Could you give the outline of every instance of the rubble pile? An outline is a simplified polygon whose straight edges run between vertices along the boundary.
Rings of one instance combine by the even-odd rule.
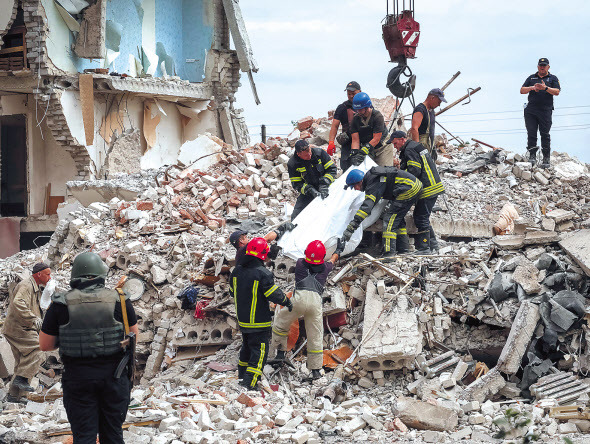
[[[236,362],[241,340],[227,282],[236,251],[226,240],[237,226],[253,234],[265,234],[286,219],[295,198],[286,169],[294,137],[310,137],[314,143],[325,144],[322,131],[329,131],[330,119],[305,118],[297,122],[299,134],[253,146],[239,153],[224,144],[220,160],[205,170],[179,165],[118,180],[136,183],[132,187],[119,183],[94,203],[69,208],[47,246],[0,261],[0,287],[6,306],[11,289],[40,258],[50,261],[58,292],[67,290],[72,259],[81,251],[96,251],[110,267],[107,286],[112,287],[136,277],[144,288],[131,298],[139,320],[138,373],[124,438],[127,443],[276,442],[317,443],[321,442],[384,441],[452,442],[464,439],[492,442],[495,435],[516,439],[532,433],[549,442],[562,435],[590,430],[589,396],[590,344],[587,321],[590,274],[590,211],[588,167],[564,154],[555,154],[551,170],[533,168],[516,153],[477,146],[443,146],[438,162],[447,193],[436,206],[432,224],[440,237],[440,253],[430,256],[402,256],[385,265],[374,248],[378,225],[365,233],[360,254],[340,260],[329,278],[324,297],[324,368],[321,379],[311,382],[305,363],[303,330],[292,327],[288,365],[276,369],[267,364],[261,392],[245,392],[237,383]],[[0,419],[0,439],[56,441],[70,429],[60,395],[60,363],[53,352],[32,384],[37,388],[27,405],[4,403]],[[493,236],[492,227],[504,203],[511,202],[520,215],[511,234]],[[294,261],[280,255],[269,263],[279,287],[292,290]],[[11,374],[10,348],[0,340],[0,369],[6,383]],[[514,427],[514,418],[531,419],[525,427]],[[134,198],[124,198],[120,189],[131,189]]]

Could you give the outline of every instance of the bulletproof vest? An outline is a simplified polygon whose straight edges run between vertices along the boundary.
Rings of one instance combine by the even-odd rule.
[[[123,323],[115,320],[114,315],[115,303],[120,300],[117,291],[102,288],[94,292],[84,292],[75,289],[64,295],[69,314],[69,322],[59,327],[59,347],[60,355],[77,358],[90,358],[114,355],[122,350],[120,344],[125,335]]]

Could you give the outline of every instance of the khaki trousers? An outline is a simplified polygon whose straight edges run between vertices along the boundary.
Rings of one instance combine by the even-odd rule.
[[[321,369],[323,365],[323,336],[324,330],[323,326],[322,299],[318,293],[308,290],[296,290],[291,300],[293,304],[293,308],[290,313],[286,307],[282,307],[275,315],[272,330],[272,340],[271,347],[280,350],[286,350],[287,346],[288,336],[291,324],[297,319],[303,316],[307,338],[307,366],[309,370],[317,369]]]

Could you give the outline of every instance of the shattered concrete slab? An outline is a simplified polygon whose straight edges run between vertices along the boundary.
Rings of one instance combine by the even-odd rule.
[[[564,237],[559,243],[559,244],[570,257],[575,260],[578,265],[583,269],[586,275],[590,276],[590,229],[585,229],[576,232]]]
[[[515,318],[508,338],[495,368],[499,371],[509,374],[514,374],[519,370],[522,359],[527,349],[540,317],[539,306],[529,301],[523,301]]]
[[[380,316],[385,304],[386,298],[381,298],[378,294],[376,285],[370,280],[367,285],[365,304],[363,335],[363,344],[359,352],[360,363],[365,369],[373,371],[378,370],[388,370],[406,368],[412,368],[414,359],[420,352],[422,348],[422,337],[417,318],[413,311],[408,308],[408,302],[405,296],[397,295],[398,300],[393,302],[394,308],[390,311],[385,310],[385,315]]]
[[[417,400],[402,397],[398,398],[393,408],[394,414],[400,418],[405,424],[411,427],[424,430],[445,431],[452,431],[457,427],[458,421],[458,416],[456,412],[448,408]]]

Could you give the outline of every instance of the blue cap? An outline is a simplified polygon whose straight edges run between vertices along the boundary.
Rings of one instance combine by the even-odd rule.
[[[309,144],[306,139],[299,139],[295,144],[295,150],[296,152],[300,152],[306,150],[309,145]]]
[[[445,99],[444,92],[439,88],[434,88],[427,94],[429,95],[433,95],[439,98],[441,101],[446,103],[448,101]]]
[[[231,234],[229,238],[229,242],[237,249],[239,245],[239,240],[242,235],[247,235],[247,232],[240,230],[236,230]]]

